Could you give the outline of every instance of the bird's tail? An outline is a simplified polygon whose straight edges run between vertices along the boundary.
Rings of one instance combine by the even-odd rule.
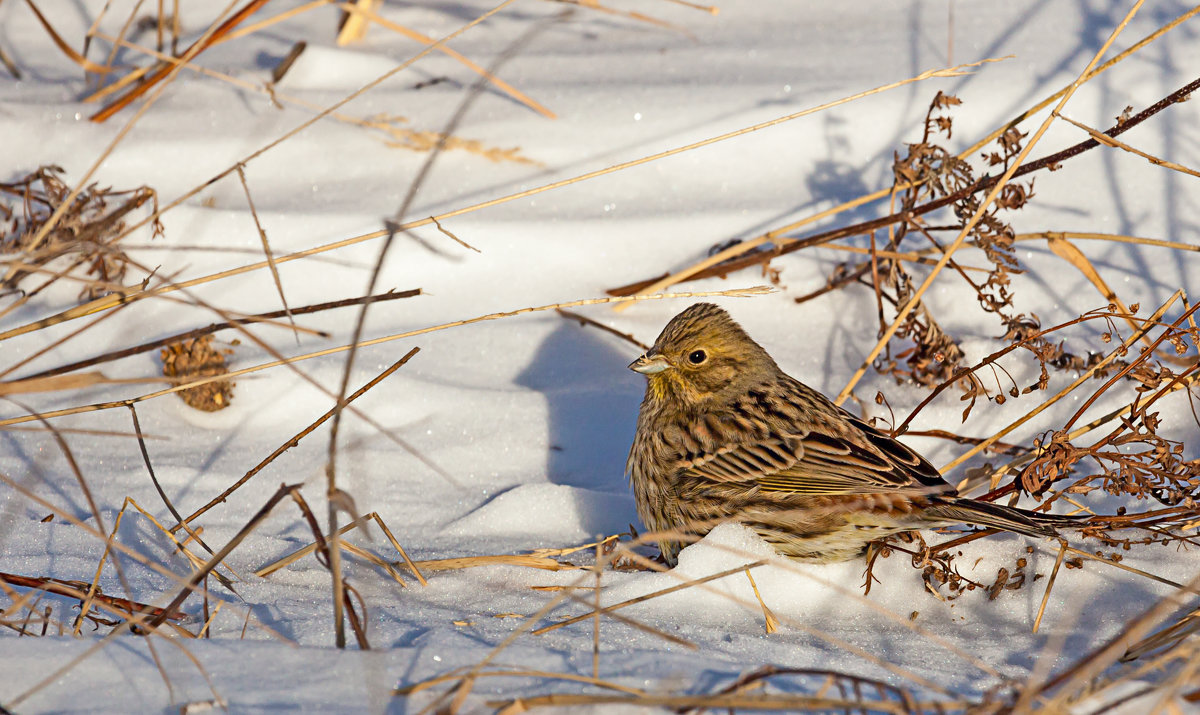
[[[1076,516],[1049,514],[957,497],[940,498],[926,509],[926,515],[952,522],[965,523],[994,528],[1038,538],[1058,536],[1058,529],[1081,526],[1086,516]]]

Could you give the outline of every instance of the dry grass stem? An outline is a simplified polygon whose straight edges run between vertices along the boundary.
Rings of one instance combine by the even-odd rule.
[[[257,577],[264,578],[314,552],[321,548],[321,544],[314,542],[260,568],[253,572]],[[339,542],[340,547],[359,557],[369,561],[387,572],[390,577],[402,586],[407,585],[395,570],[393,564],[364,549],[345,542]],[[404,553],[381,519],[377,512],[370,512],[362,517],[362,522],[373,521],[383,529],[399,552]],[[339,537],[360,526],[358,522],[352,522],[339,529]],[[419,576],[419,571],[414,567],[409,567]],[[427,585],[426,581],[421,577],[421,585]],[[405,555],[404,563],[409,564]],[[328,535],[324,538],[328,541],[330,537]]]
[[[555,311],[565,318],[579,322],[582,325],[590,325],[610,334],[614,335],[622,339],[638,348],[644,352],[649,350],[650,346],[640,341],[631,334],[622,332],[610,326],[604,324],[594,319],[575,312],[560,308]]]
[[[763,559],[750,564],[739,566],[700,578],[687,580],[682,583],[657,591],[620,602],[600,609],[599,613],[607,613],[639,603],[705,583],[716,580],[766,564]],[[594,614],[589,613],[578,616],[532,631],[532,635],[539,635],[592,618]]]
[[[690,38],[694,36],[685,29],[681,27],[668,22],[640,12],[629,10],[620,10],[603,5],[599,0],[559,0],[565,4],[576,5],[593,11],[618,17],[624,17],[632,20],[649,24],[659,28],[671,30],[685,34]]]
[[[608,681],[599,680],[592,677],[568,673],[520,669],[504,670],[483,670],[474,675],[479,678],[496,677],[510,677],[517,678],[530,677],[582,683],[635,695],[644,694],[645,691]],[[463,671],[454,671],[449,673],[393,690],[392,694],[396,696],[408,696],[446,682],[450,682],[460,677]]]
[[[336,408],[331,408],[315,421],[303,429],[261,461],[233,484],[170,530],[174,533],[219,504],[224,503],[226,499],[287,450],[295,446],[306,436],[333,416]],[[344,400],[344,404],[349,405],[408,362],[420,349],[415,347]]]
[[[524,554],[514,554],[512,555],[492,555],[415,561],[413,564],[425,572],[432,572],[450,570],[458,570],[470,568],[501,565],[521,567],[552,571],[578,570],[582,567],[564,563],[550,558]]]
[[[178,608],[193,592],[199,584],[210,573],[251,533],[262,523],[280,501],[288,497],[293,497],[301,485],[282,485],[279,489],[223,548],[215,554],[201,567],[194,570],[165,611],[170,612]],[[149,619],[147,627],[154,628],[161,624],[165,617],[156,616]]]
[[[1145,159],[1154,165],[1159,166],[1200,178],[1200,173],[1179,164],[1162,159],[1141,151],[1125,143],[1104,134],[1064,115],[1058,115],[1061,119],[1085,131],[1094,139],[1102,144],[1110,147],[1117,148]]]
[[[68,391],[78,391],[98,385],[173,383],[178,381],[168,378],[109,378],[97,371],[67,375],[0,382],[0,396],[9,396],[23,394]]]
[[[400,587],[407,587],[407,584],[391,564],[375,554],[361,547],[340,540],[338,543],[339,548],[346,552],[359,557],[375,565],[385,571]]]
[[[770,635],[778,630],[778,620],[764,602],[752,575],[751,571],[747,568],[745,572],[753,591],[755,597],[760,605],[764,618],[764,628],[767,635]]]
[[[179,65],[165,64],[149,74],[131,90],[121,95],[90,117],[91,121],[99,123],[105,121],[126,107],[165,79],[173,78],[179,70]],[[222,23],[211,28],[186,50],[184,54],[185,61],[189,61],[211,47],[214,40],[223,36],[263,6],[270,0],[248,0],[245,5]]]
[[[220,612],[224,602],[218,601],[215,605],[209,618],[204,623],[202,627],[196,636],[198,638],[209,638],[210,627]]]
[[[419,582],[421,586],[427,586],[428,584],[418,566],[412,560],[388,527],[384,520],[376,512],[372,512],[364,518],[369,518],[373,515],[375,521],[391,544],[401,556],[404,564]]]
[[[118,45],[112,44],[105,62],[106,74],[94,78],[98,86],[108,79],[107,74],[112,72],[119,49]],[[133,26],[143,1],[138,0],[122,25],[117,37],[124,38]],[[101,11],[96,18],[85,37],[84,52],[85,57],[90,42],[94,38],[105,12]],[[107,2],[104,10],[108,9]]]
[[[1191,610],[1170,626],[1159,631],[1128,647],[1120,660],[1126,662],[1138,659],[1155,650],[1177,644],[1183,639],[1193,634],[1200,626],[1200,610]]]
[[[381,5],[381,0],[350,0],[340,4],[342,11],[339,30],[336,41],[338,46],[343,46],[360,41],[365,38],[366,32],[369,24],[367,14]]]
[[[590,603],[582,598],[572,593],[569,598],[573,603],[592,608],[596,620],[605,617],[673,644],[695,651],[699,651],[699,646],[693,642],[615,612],[595,613],[595,609],[599,606],[594,602]],[[575,590],[592,590],[588,587],[581,587]]]
[[[8,585],[52,593],[76,599],[82,602],[105,604],[109,613],[126,619],[135,614],[156,615],[164,610],[148,604],[136,602],[129,599],[89,591],[87,582],[72,581],[43,577],[28,577],[15,574],[0,572],[0,583]],[[176,610],[165,613],[165,620],[180,621],[186,619],[188,614]],[[22,603],[15,603],[15,607],[23,607]]]
[[[717,16],[719,13],[719,7],[715,6],[702,5],[697,3],[690,2],[687,0],[668,0],[668,1],[687,7],[703,11],[708,13],[713,16]]]
[[[102,75],[108,72],[107,68],[96,64],[86,59],[67,44],[56,31],[37,6],[32,0],[25,1],[56,46],[73,62],[80,66],[87,72]]]
[[[542,557],[558,557],[565,556],[582,551],[592,549],[605,549],[610,547],[618,541],[622,534],[613,534],[593,542],[577,546],[557,548],[539,548],[531,551],[531,555]]]
[[[295,331],[295,322],[294,317],[289,307],[267,235],[259,219],[245,175],[244,167],[240,165],[237,168],[237,174],[245,194],[249,210],[261,242],[264,255],[283,308],[285,315]],[[296,333],[296,340],[299,345],[299,333]]]
[[[1051,591],[1056,581],[1061,566],[1068,548],[1065,541],[1060,544],[1060,548],[1050,575],[1047,581],[1046,587],[1031,631],[1036,634],[1038,631],[1048,603]]]
[[[509,96],[549,119],[557,119],[555,113],[454,50],[442,44],[437,47],[439,51],[456,60]],[[428,46],[434,45],[435,41],[427,36],[379,16],[376,12],[377,8],[366,4],[374,0],[358,0],[358,2],[348,2],[340,3],[341,7],[350,15],[347,24],[351,21],[368,20],[404,36]],[[341,35],[338,42],[341,44]]]
[[[438,230],[445,235],[462,246],[477,253],[482,253],[479,249],[467,243],[451,232],[443,227],[436,217],[431,216],[430,219],[435,225]]]
[[[1066,547],[1065,551],[1095,561],[1117,568],[1180,590],[1188,590],[1188,588],[1182,584],[1111,559],[1106,558],[1071,547]],[[1200,593],[1200,591],[1192,590],[1196,593]]]
[[[200,539],[199,530],[187,530],[187,539],[180,541],[176,534],[165,526],[147,510],[142,507],[130,497],[125,497],[125,504],[131,505],[158,529],[191,564],[194,569],[202,568],[204,560],[187,548],[187,543],[193,540],[212,556],[215,552]],[[219,581],[224,587],[232,592],[236,593],[233,583],[233,579],[240,581],[246,580],[231,566],[226,564],[222,566],[232,575],[228,577],[217,570],[212,571],[211,575]]]
[[[18,67],[4,50],[3,46],[0,46],[0,61],[5,67],[13,79],[19,81],[22,79],[22,75]]]
[[[156,67],[150,66],[135,68],[124,75],[112,82],[99,88],[94,92],[81,100],[84,104],[98,101],[110,95],[121,91],[141,80]],[[128,42],[119,36],[115,37],[98,32],[95,36],[113,43],[113,52],[114,56],[119,47],[128,46]],[[175,64],[183,66],[183,61],[173,57]],[[169,56],[163,54],[163,58]]]
[[[823,246],[823,248],[862,255],[868,255],[877,258],[891,259],[925,265],[936,265],[937,261],[923,254],[935,253],[936,249],[925,249],[919,252],[898,252],[847,245],[830,243]],[[988,268],[973,266],[960,266],[964,271],[987,272]]]
[[[245,24],[229,32],[213,42],[214,45],[233,41],[261,31],[282,22],[293,18],[311,10],[336,3],[338,0],[314,0],[280,12],[257,22]],[[163,48],[159,48],[160,53]]]
[[[1015,234],[1014,242],[1034,240],[1046,240],[1052,237],[1074,240],[1096,240],[1166,248],[1194,252],[1200,252],[1200,245],[1196,245],[1170,241],[1115,234],[1080,232],[1045,231],[1036,233]]]
[[[64,428],[60,427],[59,431],[64,434],[78,434],[96,436],[127,438],[137,438],[138,434],[131,432],[126,432],[115,430],[106,430],[82,428]],[[42,433],[49,432],[43,427],[34,427],[5,427],[4,431],[21,432],[31,432]],[[143,434],[142,438],[146,440],[170,440],[169,436],[156,434]]]
[[[599,679],[599,662],[601,615],[601,594],[603,563],[603,553],[601,544],[597,543],[595,547],[595,562],[593,568],[595,575],[593,594],[593,606],[595,614],[593,620],[592,674],[594,678]]]
[[[115,520],[113,529],[105,541],[105,547],[100,558],[93,578],[85,595],[81,600],[80,612],[76,618],[72,631],[73,636],[78,637],[81,629],[83,620],[87,617],[91,607],[93,599],[99,588],[99,581],[102,574],[104,562],[108,558],[111,551],[111,545],[121,524],[129,498],[119,511]]]
[[[656,695],[628,696],[593,694],[550,694],[522,698],[518,701],[489,703],[494,706],[502,706],[497,715],[517,715],[536,708],[550,707],[571,709],[592,706],[615,705],[630,708],[671,708],[676,710],[705,709],[752,710],[794,712],[874,712],[898,715],[910,715],[914,711],[905,703],[871,700],[868,704],[856,699],[822,698],[800,695]],[[922,711],[944,712],[958,702],[932,701],[920,704]]]

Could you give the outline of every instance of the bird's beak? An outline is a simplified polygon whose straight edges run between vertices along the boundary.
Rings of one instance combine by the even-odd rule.
[[[628,367],[634,371],[646,375],[650,375],[655,374],[667,369],[670,366],[665,357],[657,354],[647,353],[631,363]]]

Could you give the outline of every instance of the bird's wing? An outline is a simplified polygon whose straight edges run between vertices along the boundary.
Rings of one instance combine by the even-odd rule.
[[[952,493],[953,489],[927,461],[911,449],[847,413],[843,413],[857,438],[840,438],[825,432],[811,431],[805,434],[777,435],[755,441],[723,446],[705,454],[693,455],[681,465],[683,475],[724,483],[743,483],[748,488],[756,486],[763,491],[786,492],[811,495],[858,494],[905,490],[927,493]]]

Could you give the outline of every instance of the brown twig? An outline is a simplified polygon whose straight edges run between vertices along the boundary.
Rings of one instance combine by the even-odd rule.
[[[89,118],[98,123],[103,122],[136,100],[177,69],[169,64],[164,64],[131,90],[117,98]],[[204,35],[186,50],[184,54],[188,59],[193,59],[208,48],[268,2],[268,0],[249,0],[244,6],[214,30]]]
[[[175,533],[214,507],[220,504],[283,453],[296,445],[306,436],[326,421],[332,417],[336,408],[331,408],[318,419],[295,435],[261,461],[233,484],[185,519],[181,519],[170,531]],[[421,349],[415,346],[401,358],[345,399],[344,403],[349,405],[405,364]]]
[[[131,347],[105,353],[101,355],[60,366],[29,375],[26,379],[54,376],[102,363],[156,350],[169,344],[186,341],[232,328],[276,319],[287,315],[287,311],[278,310],[247,316],[241,319],[216,323]],[[291,309],[291,316],[303,315],[366,303],[388,301],[422,295],[422,289],[411,289],[403,291],[391,291],[384,293],[310,305]]]
[[[221,550],[215,554],[200,568],[194,571],[167,607],[160,613],[150,618],[146,627],[153,629],[162,624],[166,618],[166,614],[176,612],[179,606],[194,592],[201,581],[211,572],[251,533],[261,524],[280,501],[298,491],[302,485],[298,484],[290,485],[283,484]]]
[[[651,347],[638,340],[631,334],[623,332],[602,323],[589,317],[576,312],[560,308],[555,311],[565,318],[577,321],[582,325],[589,325],[616,336],[634,345],[643,351],[648,351]]]
[[[983,442],[983,438],[952,434],[946,430],[936,429],[929,430],[913,430],[904,432],[909,437],[928,437],[942,439],[965,445],[974,445]],[[1013,456],[1028,453],[1032,449],[1027,446],[999,441],[995,441],[988,448],[995,453]]]
[[[262,246],[263,252],[277,292],[280,298],[284,313],[295,332],[295,323],[294,316],[288,304],[278,269],[266,232],[261,223],[245,175],[244,166],[239,164],[236,172],[245,194],[248,206]],[[295,333],[296,342],[299,343],[299,334]]]
[[[87,583],[47,577],[29,577],[0,571],[0,580],[10,585],[38,590],[77,599],[82,602],[87,596],[85,589]],[[102,602],[116,609],[127,612],[131,616],[139,613],[155,616],[162,615],[164,620],[182,621],[188,617],[183,611],[162,609],[151,605],[124,598],[97,593],[92,595],[92,600]]]

